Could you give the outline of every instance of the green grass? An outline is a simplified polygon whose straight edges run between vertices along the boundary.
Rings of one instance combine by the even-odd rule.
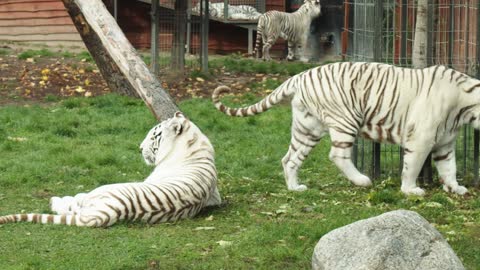
[[[474,195],[465,198],[447,194],[439,189],[428,190],[426,198],[404,197],[399,191],[399,180],[394,178],[376,182],[372,188],[359,188],[351,185],[328,159],[329,144],[328,139],[323,140],[306,161],[300,172],[300,179],[311,188],[303,193],[287,192],[284,182],[280,162],[288,147],[291,117],[288,106],[280,106],[254,118],[229,118],[216,111],[207,99],[191,99],[178,105],[207,135],[215,147],[220,191],[225,204],[219,207],[207,209],[194,219],[152,226],[141,224],[119,224],[107,229],[96,229],[34,224],[8,224],[0,226],[0,269],[146,269],[149,260],[158,260],[162,269],[310,269],[312,251],[320,237],[338,227],[395,209],[409,209],[417,211],[437,227],[469,269],[476,269],[480,263],[480,201],[474,189]],[[7,106],[0,109],[0,215],[21,212],[47,212],[49,196],[68,195],[88,191],[100,185],[144,179],[152,169],[143,163],[137,147],[155,121],[146,107],[138,100],[112,95],[102,97],[69,99],[56,103],[25,107]],[[254,96],[239,100],[241,104],[253,102]],[[220,246],[217,241],[231,241],[231,246]],[[214,230],[195,230],[200,227],[214,227]]]
[[[318,63],[314,63],[290,62],[265,61],[253,59],[245,58],[240,55],[231,55],[223,57],[218,57],[209,59],[209,68],[225,68],[226,71],[241,72],[257,73],[272,74],[277,74],[293,76],[301,72],[310,68],[315,67],[319,65]]]
[[[4,56],[9,54],[10,52],[10,50],[6,49],[0,49],[0,56]]]
[[[75,58],[79,60],[83,60],[87,62],[92,62],[93,64],[93,59],[89,52],[87,51],[83,51],[79,53],[73,53],[69,51],[62,51],[54,52],[48,49],[44,49],[34,50],[30,49],[22,52],[17,55],[17,59],[25,60],[29,58],[42,57],[58,57],[71,58]],[[2,52],[0,52],[1,56]]]
[[[38,50],[27,50],[17,55],[18,58],[22,60],[25,60],[29,58],[40,57],[51,57],[55,55],[55,53],[47,49],[42,49]]]
[[[80,60],[86,60],[84,61],[89,62],[93,63],[94,61],[93,62],[93,57],[91,55],[88,51],[83,51],[75,55],[76,58]]]

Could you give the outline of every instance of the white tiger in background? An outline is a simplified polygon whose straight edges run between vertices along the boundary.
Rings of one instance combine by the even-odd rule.
[[[257,20],[262,14],[258,12],[256,8],[248,5],[228,5],[227,8],[228,14],[226,19],[237,20]],[[209,13],[210,17],[214,17],[224,19],[224,2],[220,3],[209,3]],[[200,2],[198,2],[196,6],[191,10],[194,12],[200,13]]]
[[[288,46],[288,51],[287,60],[294,60],[295,56],[299,55],[301,61],[307,61],[304,55],[304,49],[307,43],[310,26],[313,19],[320,15],[321,9],[320,0],[304,0],[304,2],[298,10],[292,13],[287,13],[275,10],[269,11],[260,16],[258,21],[255,51],[256,58],[260,58],[260,43],[263,43],[262,52],[264,60],[271,60],[269,52],[270,49],[279,37],[287,40]]]
[[[81,193],[73,197],[51,197],[51,210],[57,214],[14,214],[0,217],[0,224],[23,221],[28,222],[47,224],[60,224],[76,226],[101,227],[108,227],[121,220],[130,221],[140,220],[149,224],[174,221],[195,216],[203,207],[221,204],[221,200],[217,185],[217,178],[214,160],[214,149],[206,136],[190,121],[184,117],[182,113],[177,112],[174,117],[162,122],[151,129],[140,146],[144,160],[147,164],[155,166],[153,172],[142,182],[125,183],[105,185],[95,189],[88,193]]]
[[[227,115],[240,117],[258,114],[265,111],[286,98],[293,97],[291,102],[293,122],[291,129],[291,142],[288,152],[282,160],[288,190],[304,191],[307,187],[298,183],[297,174],[299,168],[314,146],[328,133],[332,143],[329,157],[352,183],[359,186],[371,186],[371,180],[357,170],[351,160],[351,150],[357,135],[379,142],[398,144],[404,147],[404,161],[401,179],[401,191],[406,194],[424,195],[424,190],[416,186],[416,179],[427,155],[431,152],[445,191],[463,195],[467,192],[466,188],[459,185],[456,179],[455,140],[461,125],[470,124],[476,129],[480,128],[480,81],[445,66],[435,66],[423,69],[402,68],[380,63],[358,63],[342,62],[317,67],[294,76],[287,80],[264,99],[253,105],[241,108],[230,108],[219,102],[219,95],[230,90],[225,86],[217,87],[212,96],[216,108]]]

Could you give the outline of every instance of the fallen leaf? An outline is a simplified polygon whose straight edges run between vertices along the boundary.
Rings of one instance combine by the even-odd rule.
[[[231,241],[227,241],[222,240],[215,242],[218,243],[221,247],[225,247],[230,246],[234,243]]]
[[[443,206],[443,205],[437,202],[429,202],[425,203],[426,208],[427,207],[434,208],[442,208]]]
[[[78,86],[75,90],[76,92],[81,93],[85,92],[85,88],[84,90],[81,86]]]
[[[194,231],[207,230],[215,230],[215,227],[198,227],[194,228]]]
[[[7,139],[13,141],[22,142],[27,141],[27,138],[23,137],[12,137],[8,136]]]
[[[208,216],[210,217],[205,218],[205,220],[210,221],[212,221],[214,219],[213,215]]]
[[[46,68],[48,69],[43,69],[41,72],[41,74],[45,76],[49,74],[50,73],[50,69]]]

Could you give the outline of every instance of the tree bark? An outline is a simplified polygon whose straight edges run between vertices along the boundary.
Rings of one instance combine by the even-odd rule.
[[[151,72],[122,32],[115,20],[110,14],[101,0],[62,0],[67,10],[83,40],[87,48],[94,59],[99,69],[111,90],[123,94],[139,96],[145,103],[159,121],[172,117],[175,112],[179,110],[175,103],[166,91],[162,88],[160,83]]]
[[[418,0],[417,7],[416,23],[415,28],[415,33],[413,45],[412,64],[414,68],[424,68],[428,66],[427,57],[427,38],[428,30],[427,32],[428,18],[428,8],[429,0]],[[432,183],[432,162],[431,153],[427,157],[419,175],[420,177],[420,181],[425,184]]]
[[[174,32],[172,50],[172,57],[171,62],[173,70],[183,72],[185,63],[184,57],[185,53],[186,37],[185,37],[187,21],[187,0],[176,0],[174,6]]]
[[[427,24],[428,18],[427,14],[428,6],[428,0],[418,0],[417,9],[416,21],[414,41],[413,48],[412,61],[413,67],[418,68],[423,68],[427,67],[427,61],[426,57],[427,51]]]

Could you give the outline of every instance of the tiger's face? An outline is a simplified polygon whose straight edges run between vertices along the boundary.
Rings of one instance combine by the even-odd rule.
[[[155,165],[158,160],[158,156],[164,151],[171,148],[173,140],[182,133],[183,129],[186,119],[181,112],[177,112],[173,117],[168,119],[153,127],[148,133],[143,141],[140,145],[140,149],[145,162],[149,165]]]
[[[321,7],[320,0],[305,0],[304,2],[304,6],[306,7],[308,12],[314,17],[315,17],[321,14]]]

